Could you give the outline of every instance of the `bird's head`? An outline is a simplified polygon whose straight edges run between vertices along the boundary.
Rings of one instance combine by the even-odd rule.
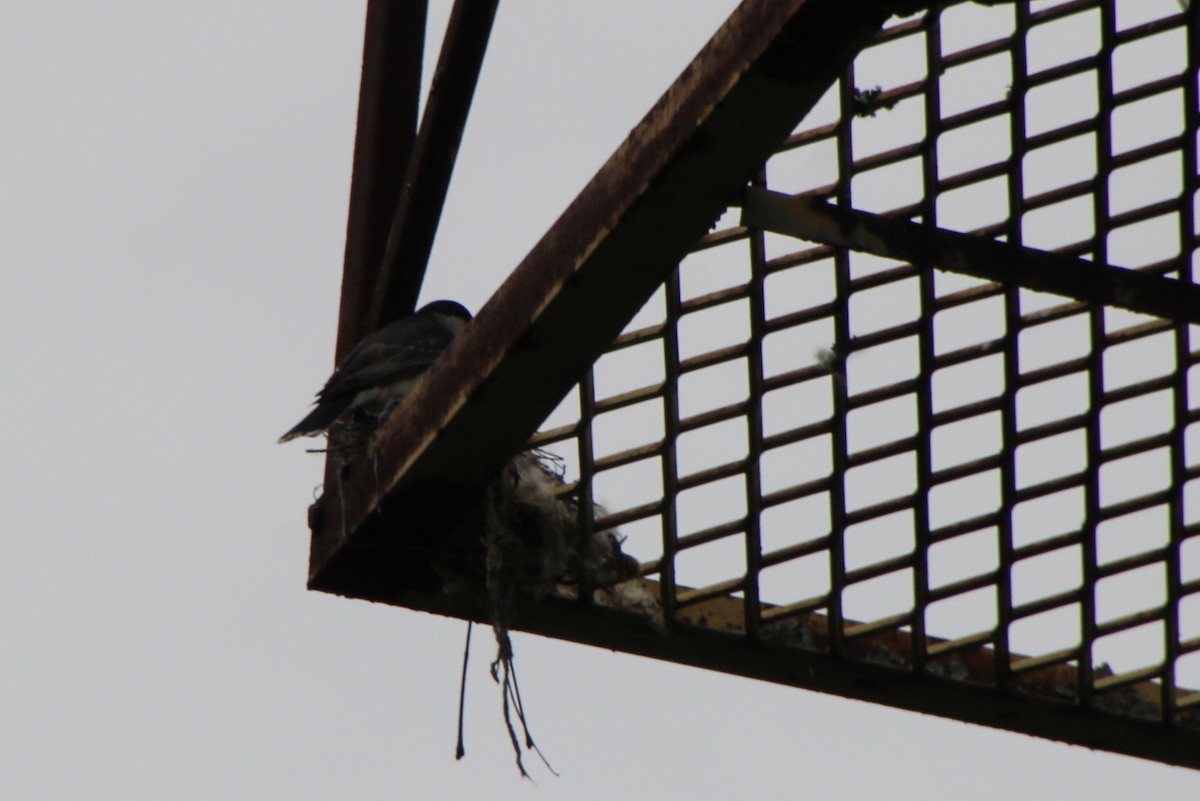
[[[472,318],[471,313],[463,306],[457,302],[449,300],[436,300],[422,307],[416,314],[433,316],[444,326],[449,329],[457,336]]]

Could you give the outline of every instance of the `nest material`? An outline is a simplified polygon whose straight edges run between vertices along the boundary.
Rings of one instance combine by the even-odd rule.
[[[622,552],[620,538],[612,530],[590,530],[589,520],[582,520],[578,503],[571,495],[564,494],[565,484],[560,474],[535,453],[527,452],[515,457],[501,476],[492,500],[499,527],[496,544],[505,554],[505,571],[510,579],[539,593],[549,591],[557,584],[575,584],[585,587],[604,587],[633,578],[638,571],[638,561]],[[597,505],[592,516],[604,511]]]
[[[590,523],[604,514],[604,508],[594,503],[590,515],[581,514],[579,503],[569,490],[552,455],[528,451],[513,458],[489,496],[488,529],[484,539],[488,554],[488,586],[498,581],[531,592],[539,598],[548,594],[574,598],[638,613],[658,628],[665,626],[658,600],[638,581],[639,561],[622,550],[623,537],[612,528],[596,529]]]
[[[521,776],[529,777],[522,760],[522,748],[536,752],[549,767],[531,735],[518,688],[509,633],[514,598],[518,592],[528,592],[539,598],[550,594],[586,599],[592,602],[639,612],[657,627],[663,627],[661,608],[636,578],[639,567],[637,560],[622,551],[620,535],[609,529],[595,530],[591,523],[603,510],[597,506],[582,515],[579,504],[569,493],[561,472],[547,465],[551,457],[527,452],[517,455],[488,490],[484,524],[485,559],[489,614],[497,643],[497,655],[491,666],[491,675],[501,688],[504,719]],[[518,736],[514,712],[524,737]]]

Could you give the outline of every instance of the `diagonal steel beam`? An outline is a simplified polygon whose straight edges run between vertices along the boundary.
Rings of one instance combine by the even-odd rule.
[[[369,0],[366,11],[362,70],[347,227],[336,357],[336,364],[363,335],[362,323],[377,281],[390,227],[416,136],[427,7],[427,0]]]
[[[312,510],[311,587],[385,601],[397,592],[397,580],[420,552],[454,524],[615,337],[699,238],[740,195],[748,179],[794,129],[896,8],[913,4],[880,0],[746,0],[720,29],[485,306],[467,331],[447,350],[403,408],[380,430],[377,449],[348,461]]]
[[[1003,242],[855,210],[844,209],[817,198],[796,196],[754,187],[748,188],[743,203],[742,223],[746,226],[935,268],[1168,319],[1200,324],[1200,287],[1172,279]]]
[[[415,307],[438,226],[489,39],[499,0],[456,0],[451,12],[429,96],[408,166],[401,183],[370,307],[361,323],[360,335],[366,335]]]

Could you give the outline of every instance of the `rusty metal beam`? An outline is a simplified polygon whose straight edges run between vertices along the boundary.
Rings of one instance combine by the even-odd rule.
[[[336,363],[363,335],[362,323],[378,278],[389,231],[416,135],[427,6],[427,0],[369,0],[366,11],[363,58],[339,318]]]
[[[747,190],[743,203],[742,224],[751,227],[943,270],[1168,319],[1200,324],[1200,286],[1138,271],[1110,266],[1072,257],[865,212],[841,208],[814,197],[794,196],[753,187]]]
[[[920,676],[912,669],[913,645],[910,633],[896,629],[874,633],[849,642],[843,654],[828,649],[828,618],[811,613],[795,620],[808,642],[767,633],[751,639],[744,632],[745,613],[741,598],[722,596],[681,610],[678,625],[663,633],[636,614],[597,606],[583,608],[575,601],[554,596],[536,600],[518,595],[511,615],[517,629],[547,636],[731,674],[817,691],[1186,767],[1200,768],[1200,713],[1179,711],[1174,728],[1130,715],[1128,707],[1140,705],[1161,710],[1161,684],[1144,680],[1115,692],[1109,712],[1083,708],[1062,693],[1073,686],[1076,669],[1062,660],[1021,675],[1003,692],[996,689],[992,649],[970,642],[945,656],[933,656],[932,651],[947,642],[930,637],[932,667]],[[393,587],[380,600],[431,613],[488,622],[488,600],[483,589],[468,589],[434,595]],[[658,585],[645,581],[652,594]]]
[[[417,137],[406,172],[396,186],[399,191],[368,313],[361,321],[361,335],[366,335],[415,307],[438,226],[487,46],[499,0],[456,0],[452,10]]]
[[[377,449],[348,459],[312,510],[311,588],[368,598],[409,576],[418,555],[440,541],[514,453],[522,449],[532,433],[731,202],[738,200],[748,179],[795,128],[855,56],[875,36],[898,3],[883,0],[746,0],[730,17],[431,370],[406,405],[381,428]],[[403,531],[391,524],[393,518],[410,524]]]

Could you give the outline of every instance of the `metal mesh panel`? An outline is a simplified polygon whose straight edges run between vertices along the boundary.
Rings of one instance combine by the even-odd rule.
[[[534,443],[567,458],[579,494],[608,510],[586,526],[617,527],[659,592],[668,618],[960,681],[996,686],[1142,718],[1194,726],[1200,679],[1200,558],[1197,358],[1188,325],[747,228],[729,215],[691,254],[546,424]],[[969,4],[893,22],[766,165],[757,183],[773,191],[830,198],[835,204],[1191,281],[1196,238],[1197,136],[1196,33],[1173,0],[1107,3],[1077,0],[982,7]],[[719,599],[732,599],[733,616],[714,614]]]

